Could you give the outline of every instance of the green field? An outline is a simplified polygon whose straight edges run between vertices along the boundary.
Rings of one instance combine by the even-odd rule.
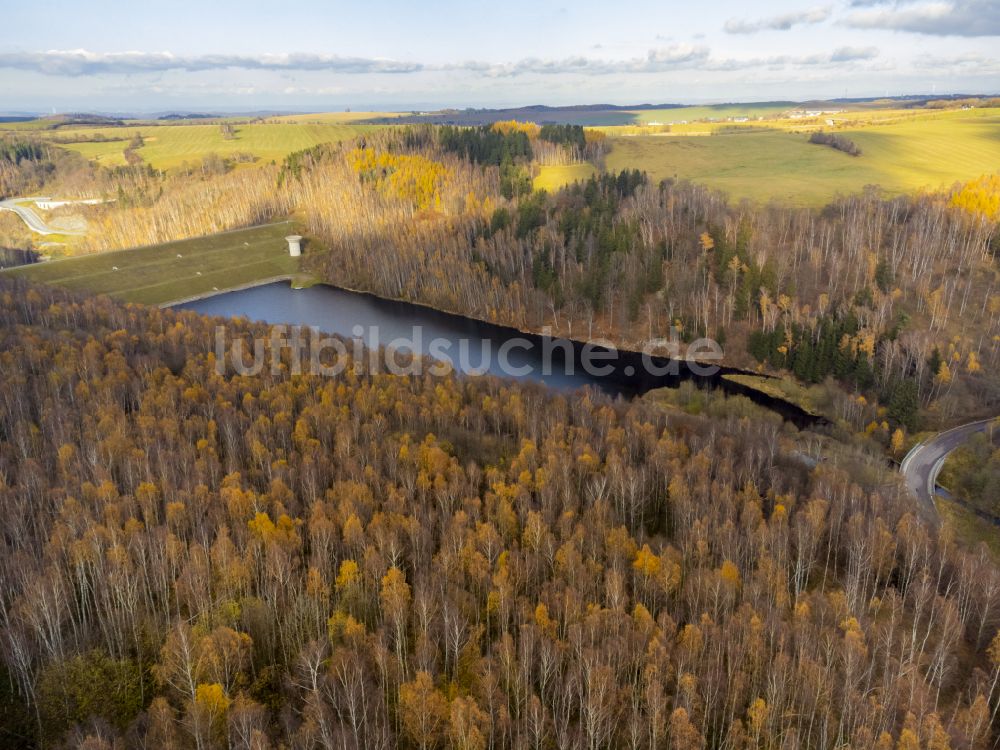
[[[748,117],[752,118],[777,116],[789,110],[797,108],[793,103],[779,103],[777,104],[731,104],[696,106],[664,109],[638,110],[634,112],[636,124],[692,122],[700,120],[721,119],[737,117]]]
[[[211,292],[215,289],[227,289],[274,277],[296,274],[300,259],[289,257],[284,239],[294,228],[290,221],[272,224],[154,246],[63,259],[10,269],[2,273],[40,283],[51,284],[95,294],[107,294],[123,301],[150,304],[159,304]]]
[[[88,142],[69,144],[61,147],[79,153],[87,159],[98,163],[104,166],[120,166],[126,164],[123,151],[128,145],[130,139],[125,139],[105,142]]]
[[[777,200],[799,205],[820,206],[837,196],[858,192],[868,185],[877,184],[890,194],[941,189],[1000,169],[1000,110],[979,110],[917,119],[888,125],[841,129],[836,132],[858,143],[864,154],[854,158],[833,149],[808,143],[806,134],[779,131],[705,136],[659,136],[611,137],[612,150],[607,159],[608,170],[639,168],[645,170],[656,181],[668,178],[689,179],[726,192],[733,200],[748,199],[762,202]]]
[[[543,190],[554,192],[565,186],[577,181],[586,180],[596,172],[595,168],[590,163],[581,163],[566,165],[548,165],[539,167],[539,171],[533,182],[534,190]]]
[[[269,118],[269,121],[277,121],[285,123],[334,123],[345,124],[362,122],[374,119],[382,119],[398,117],[401,113],[375,112],[331,112],[285,115]]]
[[[187,162],[193,164],[213,153],[225,158],[238,153],[251,153],[259,162],[280,161],[289,153],[327,142],[338,142],[368,131],[374,126],[356,124],[342,119],[343,113],[333,113],[341,117],[319,115],[304,117],[300,120],[285,119],[245,124],[234,123],[235,137],[228,139],[223,136],[219,122],[192,124],[140,124],[124,127],[80,127],[38,132],[39,138],[50,139],[88,138],[95,135],[116,140],[100,142],[56,143],[62,148],[74,151],[105,166],[125,165],[124,150],[137,132],[143,136],[144,145],[136,151],[145,162],[157,169],[170,170]]]

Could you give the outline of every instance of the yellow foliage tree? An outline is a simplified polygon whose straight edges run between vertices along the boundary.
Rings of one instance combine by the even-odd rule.
[[[910,729],[903,729],[900,735],[896,745],[897,750],[920,750],[920,745],[918,736]]]
[[[1000,219],[1000,173],[999,174],[985,175],[962,186],[952,195],[951,205],[974,215],[982,216],[990,220]]]
[[[360,570],[357,562],[352,559],[346,559],[341,562],[335,582],[335,588],[339,593],[349,589],[359,584],[361,579]]]
[[[722,564],[719,570],[720,578],[726,583],[733,586],[739,586],[741,579],[739,570],[735,564],[728,560],[725,560]]]
[[[220,683],[212,683],[208,684],[199,684],[196,689],[196,693],[195,702],[204,707],[214,716],[222,716],[231,704],[231,700],[226,695]]]
[[[637,570],[644,579],[648,579],[654,577],[660,572],[661,566],[661,560],[656,554],[652,552],[648,544],[644,544],[642,548],[639,550],[633,563],[633,567]]]
[[[212,744],[206,740],[212,737],[219,739],[224,734],[226,714],[232,701],[225,693],[222,685],[218,683],[198,684],[193,703],[190,708],[190,712],[194,733],[197,738],[199,747]]]
[[[356,148],[349,153],[349,162],[356,173],[375,184],[382,193],[388,197],[410,202],[418,209],[441,208],[440,192],[444,184],[451,176],[451,171],[442,164],[417,154],[399,154],[367,148]]]
[[[496,121],[492,126],[493,130],[507,135],[518,132],[522,132],[526,134],[528,138],[533,140],[538,138],[541,130],[540,126],[532,122],[519,122],[516,120]]]
[[[413,681],[404,683],[399,687],[399,713],[404,733],[421,750],[437,746],[444,737],[450,718],[448,702],[442,694],[436,690],[430,675],[425,671],[419,671]]]
[[[969,373],[976,373],[980,372],[981,368],[978,355],[975,351],[968,351],[966,368]]]
[[[764,729],[769,713],[769,709],[765,700],[757,697],[747,710],[747,717],[750,730],[755,738],[759,738]]]
[[[550,617],[545,603],[539,603],[535,609],[535,620],[541,631],[551,638],[555,638],[557,630],[557,622]]]
[[[894,455],[898,456],[902,451],[904,446],[905,436],[903,431],[901,428],[897,428],[894,432],[891,439],[891,449]]]
[[[953,376],[950,368],[947,362],[943,361],[942,362],[937,374],[933,380],[940,385],[946,385],[950,383]]]

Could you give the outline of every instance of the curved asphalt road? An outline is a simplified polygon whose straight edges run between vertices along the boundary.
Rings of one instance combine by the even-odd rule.
[[[27,201],[47,200],[46,198],[36,197],[32,198],[17,198],[0,201],[0,210],[9,210],[19,215],[31,231],[43,235],[55,234],[72,235],[82,234],[81,232],[58,229],[47,225],[44,221],[30,206],[17,204]]]
[[[960,426],[938,434],[916,445],[906,456],[901,463],[900,470],[910,491],[916,498],[922,514],[937,525],[939,520],[934,501],[937,478],[949,453],[958,447],[976,433],[984,431],[997,420],[989,419]]]

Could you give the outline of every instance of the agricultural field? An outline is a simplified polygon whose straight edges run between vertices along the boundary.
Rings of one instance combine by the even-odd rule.
[[[1000,169],[1000,109],[935,113],[885,124],[839,127],[834,132],[855,142],[862,149],[861,157],[852,157],[828,147],[810,144],[805,134],[779,130],[764,132],[730,133],[687,137],[676,135],[625,137],[611,136],[612,150],[607,159],[608,170],[640,168],[656,180],[671,178],[688,179],[724,191],[734,200],[749,199],[757,202],[780,201],[802,206],[822,206],[838,195],[858,192],[868,185],[878,185],[889,194],[941,189]]]
[[[633,112],[635,124],[693,122],[699,120],[732,118],[737,117],[768,117],[777,116],[797,106],[792,102],[777,102],[775,103],[749,104],[729,104],[683,107],[663,109],[637,110]]]
[[[85,158],[106,167],[126,165],[124,150],[128,145],[129,139],[124,136],[124,131],[120,140],[96,142],[86,142],[67,144],[62,147],[80,154]]]
[[[149,304],[160,304],[221,289],[231,288],[278,276],[293,275],[299,271],[299,259],[290,257],[284,237],[294,231],[291,221],[272,224],[159,245],[51,261],[5,270],[0,274],[21,277],[34,282],[55,285],[96,294],[107,294],[122,301]]]
[[[20,120],[0,121],[0,133],[8,132],[25,133],[36,131],[43,131],[51,127],[52,120],[45,118],[35,118],[37,119]]]
[[[77,127],[34,131],[41,139],[60,141],[75,138],[85,139],[97,136],[114,140],[92,142],[56,143],[62,148],[74,151],[105,166],[125,165],[124,151],[137,132],[142,135],[145,144],[136,151],[145,162],[157,169],[168,170],[181,166],[184,162],[196,163],[211,153],[224,158],[239,154],[251,154],[259,161],[280,161],[289,153],[324,143],[344,140],[369,130],[374,126],[358,124],[354,120],[367,118],[371,113],[330,113],[325,115],[314,115],[283,117],[261,122],[232,121],[234,133],[232,138],[225,138],[220,125],[223,120],[193,124],[161,124],[139,123],[122,127]]]
[[[334,142],[351,138],[365,130],[365,126],[334,124],[255,124],[235,126],[235,136],[230,141],[224,138],[218,125],[160,127],[151,132],[143,132],[145,145],[137,151],[146,162],[159,169],[168,169],[179,166],[185,161],[196,161],[213,152],[223,157],[237,153],[250,153],[262,161],[280,161],[289,153],[312,147],[321,143]]]
[[[988,118],[996,115],[998,110],[984,106],[974,109],[901,108],[891,103],[884,106],[839,105],[834,103],[821,103],[814,105],[780,103],[776,104],[741,104],[675,108],[655,110],[636,110],[631,113],[632,122],[621,124],[594,124],[595,128],[609,135],[636,135],[669,133],[675,135],[706,135],[720,132],[747,131],[764,129],[803,132],[825,129],[860,128],[920,121]]]
[[[335,124],[362,124],[374,119],[390,119],[400,117],[400,113],[372,112],[328,112],[324,113],[314,113],[285,115],[268,118],[269,120],[284,123],[312,123]]]
[[[581,163],[566,165],[548,165],[539,167],[538,172],[533,181],[534,190],[544,190],[553,192],[574,182],[586,180],[596,172],[595,168],[590,163]]]

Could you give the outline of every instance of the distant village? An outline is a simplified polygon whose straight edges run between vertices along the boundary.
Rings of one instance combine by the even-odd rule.
[[[822,110],[814,110],[794,109],[781,114],[779,118],[795,120],[820,118],[824,116],[828,117],[843,113],[844,109]],[[751,117],[747,115],[735,116],[711,118],[704,118],[700,121],[712,123],[726,122],[740,124],[738,123],[761,122],[768,118],[761,116]],[[677,121],[649,121],[645,125],[652,126],[684,125],[689,124],[689,120],[679,120]],[[826,123],[829,127],[834,125],[835,121],[827,118]]]

